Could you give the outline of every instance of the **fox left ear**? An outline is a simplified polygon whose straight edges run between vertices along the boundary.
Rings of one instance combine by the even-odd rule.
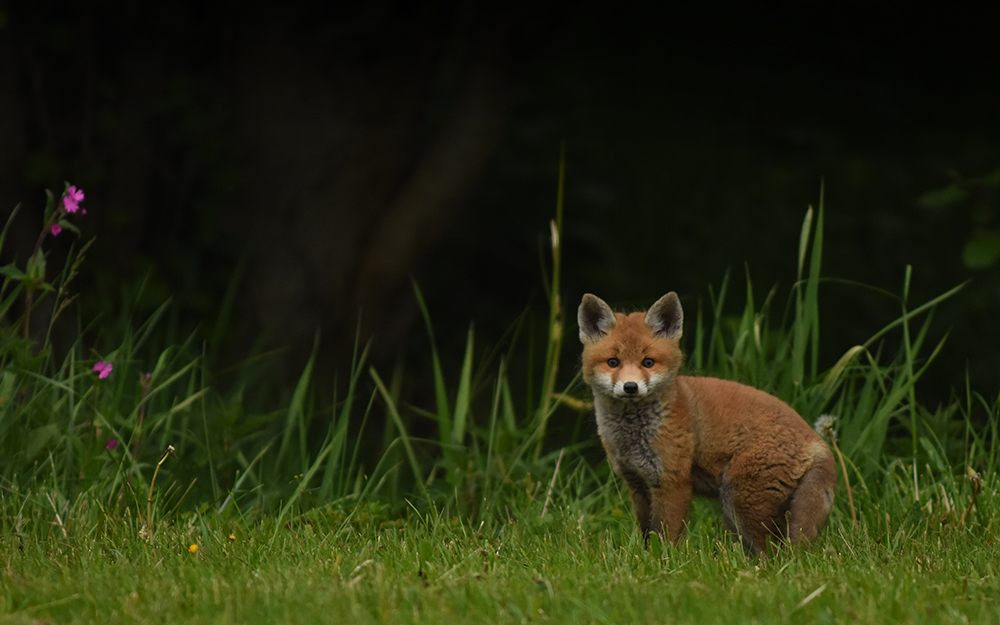
[[[669,292],[654,303],[648,310],[643,321],[654,335],[675,341],[681,339],[683,326],[683,311],[678,297],[675,292]]]

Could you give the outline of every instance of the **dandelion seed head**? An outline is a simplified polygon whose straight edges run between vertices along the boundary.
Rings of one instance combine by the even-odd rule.
[[[829,414],[825,414],[818,417],[814,423],[814,430],[825,440],[829,443],[835,443],[837,438],[836,425],[837,417]]]

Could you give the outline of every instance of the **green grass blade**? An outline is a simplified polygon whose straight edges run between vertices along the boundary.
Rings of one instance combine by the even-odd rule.
[[[935,307],[944,301],[952,297],[964,288],[971,281],[967,281],[959,285],[932,299],[918,307],[910,310],[905,314],[891,322],[877,332],[863,344],[866,349],[870,347],[887,333],[911,319]]]
[[[800,232],[797,269],[797,281],[801,282],[805,269],[805,263],[812,226],[813,216],[813,208],[809,206],[805,215]]]
[[[913,363],[914,353],[910,334],[909,319],[907,312],[907,304],[912,274],[912,266],[907,265],[904,278],[903,295],[901,302],[904,358],[904,372],[908,378],[914,379],[914,367]],[[908,394],[912,439],[912,453],[915,458],[918,450],[918,427],[916,411],[915,388],[911,383]]]
[[[398,437],[403,446],[415,480],[425,500],[430,501],[422,473],[408,433],[399,414],[395,401],[373,366],[369,371],[379,393],[385,403],[388,413],[398,432]]]
[[[537,411],[537,445],[534,457],[536,461],[541,456],[548,419],[551,414],[552,401],[556,386],[559,364],[563,342],[564,328],[563,309],[561,301],[561,258],[566,170],[566,146],[565,141],[561,147],[556,205],[556,218],[550,222],[550,235],[552,263],[551,285],[549,291],[549,305],[548,336],[544,368],[542,372],[543,377]]]
[[[819,352],[819,304],[818,291],[820,283],[824,235],[824,206],[825,184],[821,180],[821,186],[816,224],[809,270],[809,281],[806,291],[805,314],[809,324],[810,333],[809,337],[810,341],[809,345],[811,357],[810,368],[810,380],[817,376]]]
[[[15,217],[19,211],[22,205],[19,202],[14,208],[10,214],[6,223],[2,231],[0,231],[0,253],[2,251],[7,234]]]
[[[798,279],[796,286],[796,301],[790,366],[792,383],[798,393],[802,390],[802,385],[806,379],[806,354],[810,354],[809,378],[815,378],[818,367],[819,319],[818,292],[821,270],[824,211],[824,190],[821,182],[819,209],[814,218],[812,206],[807,211],[800,235]],[[812,248],[808,268],[808,276],[803,283],[803,276],[806,272],[804,264],[810,240]]]
[[[311,378],[316,356],[318,342],[314,344],[313,352],[306,364],[293,392],[292,399],[286,414],[286,419],[276,461],[276,467],[283,467],[282,462],[288,451],[296,429],[302,430],[305,419],[305,402]]]
[[[316,458],[306,470],[298,481],[297,486],[292,495],[284,505],[279,513],[274,536],[277,536],[279,531],[283,528],[284,520],[291,509],[298,501],[310,482],[312,478],[318,470],[326,457],[330,452],[333,446],[333,441],[324,446]]]
[[[839,385],[843,380],[844,374],[849,364],[853,362],[858,354],[864,351],[863,346],[857,345],[846,351],[837,362],[826,374],[816,392],[813,413],[817,414],[822,411],[823,407],[831,400]]]
[[[466,427],[470,409],[470,404],[474,333],[471,327],[468,332],[466,348],[461,371],[458,389],[456,397],[454,418],[452,422],[451,433],[451,442],[458,445],[464,444]]]
[[[713,321],[709,344],[707,369],[715,371],[723,377],[729,377],[731,368],[730,358],[726,348],[723,333],[723,309],[730,276],[728,269],[725,274],[717,297],[709,285],[709,292],[713,307]]]
[[[415,280],[411,280],[415,296],[425,324],[430,342],[436,406],[436,412],[439,425],[439,439],[443,444],[452,440],[449,404],[446,385],[434,334],[430,314],[421,290]]]
[[[704,359],[704,345],[705,337],[703,308],[701,299],[699,297],[696,318],[696,325],[694,341],[694,348],[691,358],[691,364],[695,372],[699,372],[703,371],[705,366]]]

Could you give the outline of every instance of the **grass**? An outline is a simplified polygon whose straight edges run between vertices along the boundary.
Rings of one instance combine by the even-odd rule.
[[[993,521],[947,529],[912,523],[900,509],[889,513],[889,525],[866,514],[860,530],[853,530],[839,518],[811,549],[757,562],[726,538],[711,510],[699,509],[690,535],[676,548],[646,551],[622,500],[603,512],[583,513],[574,493],[551,508],[544,520],[539,515],[541,500],[524,495],[503,526],[486,532],[455,515],[430,513],[399,521],[360,508],[348,514],[321,507],[276,531],[274,519],[222,521],[193,514],[182,516],[149,545],[135,539],[133,524],[105,519],[62,537],[58,530],[45,541],[4,528],[4,579],[0,608],[10,622],[214,622],[495,623],[548,622],[601,623],[642,622],[712,623],[749,622],[995,622],[1000,615],[996,583],[1000,562]],[[27,522],[48,523],[44,514]],[[987,509],[996,510],[995,495],[990,498]],[[609,483],[607,496],[616,498]]]
[[[331,405],[324,405],[312,390],[312,358],[284,403],[272,410],[246,401],[267,371],[256,358],[239,368],[229,391],[220,390],[193,340],[160,351],[151,347],[166,306],[144,320],[121,320],[103,332],[77,321],[76,341],[59,352],[47,339],[65,306],[52,306],[47,328],[36,319],[46,296],[67,302],[76,264],[69,264],[49,285],[42,257],[23,270],[5,266],[0,299],[0,610],[6,622],[499,622],[999,622],[997,457],[1000,404],[965,388],[951,404],[932,411],[917,403],[916,387],[945,341],[930,336],[930,313],[959,288],[917,305],[908,301],[910,271],[901,291],[900,316],[867,341],[831,358],[819,352],[823,203],[803,221],[795,283],[780,314],[776,289],[758,301],[748,274],[742,313],[730,315],[728,276],[688,327],[689,370],[745,381],[782,397],[811,422],[822,414],[834,414],[841,471],[837,500],[828,528],[811,547],[760,560],[749,557],[724,530],[717,503],[698,500],[680,545],[644,544],[621,486],[602,461],[582,388],[563,356],[564,308],[559,290],[562,193],[552,233],[552,272],[544,337],[533,337],[527,316],[515,323],[507,342],[486,351],[470,329],[461,362],[447,368],[436,348],[431,304],[413,287],[428,335],[433,405],[415,405],[398,368],[387,375],[367,364],[368,346],[356,344],[352,366]],[[92,370],[97,360],[115,364],[106,380]],[[53,199],[48,219],[64,217]],[[29,335],[24,311],[36,307]],[[511,370],[531,372],[521,384]],[[889,355],[887,337],[900,346]]]

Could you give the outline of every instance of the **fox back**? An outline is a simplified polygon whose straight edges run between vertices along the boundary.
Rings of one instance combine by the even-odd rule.
[[[644,313],[615,313],[601,298],[585,294],[577,314],[583,346],[582,374],[593,393],[598,432],[613,470],[628,486],[639,524],[646,535],[652,530],[675,542],[682,532],[693,493],[719,498],[728,525],[751,551],[766,552],[774,539],[796,543],[814,541],[832,507],[837,472],[828,446],[790,406],[766,393],[731,381],[678,375],[684,358],[679,347],[684,315],[675,292],[666,294]]]

